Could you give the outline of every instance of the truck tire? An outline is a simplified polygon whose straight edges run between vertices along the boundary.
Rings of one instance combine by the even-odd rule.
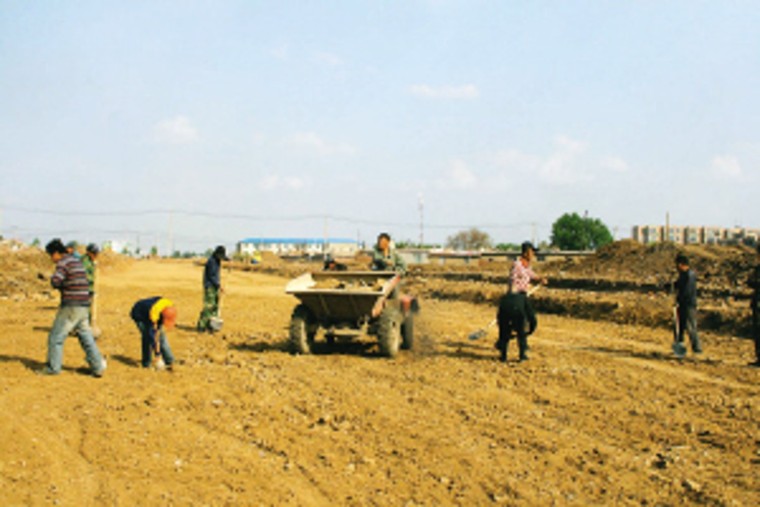
[[[395,357],[398,353],[401,341],[401,334],[400,330],[401,324],[401,317],[400,313],[396,308],[386,307],[380,315],[378,323],[378,341],[381,355],[388,357]]]
[[[413,313],[410,312],[404,319],[401,328],[401,333],[402,339],[401,348],[405,350],[411,350],[414,345],[414,318]]]
[[[290,341],[292,352],[296,354],[310,354],[314,342],[314,338],[316,331],[313,317],[309,309],[302,304],[297,306],[292,313],[290,327]]]

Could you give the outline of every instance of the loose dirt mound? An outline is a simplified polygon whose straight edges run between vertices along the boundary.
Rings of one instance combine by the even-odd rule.
[[[9,298],[18,300],[49,295],[51,292],[49,282],[49,278],[52,271],[53,265],[48,256],[40,248],[29,247],[18,243],[4,242],[0,244],[0,298]]]
[[[1,242],[0,247],[0,298],[7,298],[15,300],[34,299],[38,300],[55,297],[55,292],[50,285],[50,278],[55,268],[54,264],[44,250],[15,242]],[[133,259],[124,256],[110,251],[102,251],[98,257],[98,268],[101,273],[123,269],[132,263]]]

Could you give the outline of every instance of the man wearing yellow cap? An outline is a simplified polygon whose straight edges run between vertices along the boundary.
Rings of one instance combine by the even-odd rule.
[[[135,303],[130,314],[141,333],[142,343],[142,366],[147,368],[151,366],[154,352],[156,357],[161,357],[167,369],[171,370],[174,358],[167,339],[165,331],[174,329],[178,312],[171,300],[159,296],[143,299]]]

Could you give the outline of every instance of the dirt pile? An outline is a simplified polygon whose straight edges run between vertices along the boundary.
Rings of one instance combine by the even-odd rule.
[[[17,301],[28,299],[43,300],[57,297],[56,291],[50,287],[50,278],[55,268],[54,264],[43,249],[26,245],[18,242],[1,242],[0,247],[0,298],[11,299]],[[122,269],[130,265],[135,260],[110,251],[102,251],[98,257],[98,268],[100,272],[108,272]]]
[[[18,300],[33,298],[43,298],[52,296],[52,290],[49,284],[49,278],[53,269],[53,264],[43,250],[35,247],[31,247],[15,242],[1,242],[0,247],[0,298]]]

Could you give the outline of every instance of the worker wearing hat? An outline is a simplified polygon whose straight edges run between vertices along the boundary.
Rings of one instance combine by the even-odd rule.
[[[81,260],[86,272],[89,285],[90,294],[93,295],[94,291],[95,278],[96,274],[97,260],[100,250],[96,244],[90,243],[86,248],[85,255],[81,257]]]
[[[752,330],[755,352],[755,360],[749,366],[760,367],[760,243],[757,247],[758,262],[751,274],[747,282],[749,287],[753,289],[753,293],[751,301],[752,319]]]
[[[174,357],[166,336],[166,331],[172,330],[175,326],[177,318],[177,311],[172,301],[160,296],[138,300],[133,306],[130,315],[141,333],[142,351],[141,365],[146,368],[151,366],[154,354],[156,358],[160,357],[167,369],[171,370],[174,362]]]
[[[211,317],[218,317],[219,307],[219,300],[220,296],[223,291],[221,284],[221,262],[229,260],[227,256],[225,247],[220,245],[214,251],[207,261],[204,269],[203,280],[203,307],[201,311],[197,325],[198,332],[212,331],[211,322]]]
[[[506,295],[501,298],[497,318],[499,326],[499,338],[495,345],[500,352],[500,359],[506,363],[507,357],[507,348],[513,334],[517,335],[519,351],[519,360],[524,361],[528,359],[527,350],[528,352],[527,336],[533,333],[537,326],[536,315],[528,297],[528,292],[532,281],[546,284],[546,279],[539,276],[532,270],[531,264],[535,257],[536,249],[531,242],[524,242],[521,246],[521,255],[515,262],[510,273],[509,289]]]

